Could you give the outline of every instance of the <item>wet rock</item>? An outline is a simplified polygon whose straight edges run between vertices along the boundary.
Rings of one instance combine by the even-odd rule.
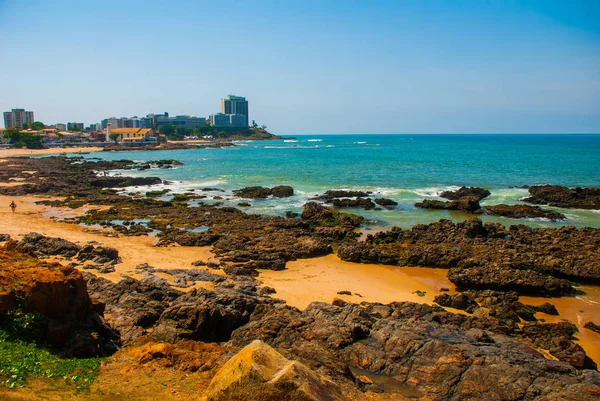
[[[11,238],[12,237],[8,234],[0,234],[0,242],[7,241],[9,241]]]
[[[458,200],[465,197],[472,197],[479,201],[491,195],[490,191],[483,188],[477,187],[469,187],[463,186],[457,190],[451,191],[444,191],[440,193],[440,197],[447,199],[454,200]]]
[[[376,198],[378,199],[374,199],[374,201],[376,204],[390,209],[398,205],[398,202],[395,201],[387,198]]]
[[[476,197],[463,197],[458,199],[447,202],[435,200],[423,200],[422,202],[414,203],[415,207],[430,209],[459,210],[461,211],[472,212],[479,211],[480,207],[479,202]]]
[[[333,204],[333,206],[340,208],[361,208],[367,210],[371,210],[375,208],[375,205],[370,198],[363,198],[349,199],[346,198],[342,199],[331,199],[329,202]]]
[[[533,186],[529,188],[530,197],[524,199],[525,202],[533,203],[565,208],[596,209],[600,209],[600,189],[596,188],[569,188],[560,186],[546,185],[541,186]]]
[[[538,206],[520,205],[502,205],[487,206],[483,208],[484,212],[489,215],[493,215],[506,217],[519,219],[526,218],[539,218],[548,219],[554,221],[566,219],[564,215],[555,211],[543,209]]]
[[[278,186],[271,188],[262,187],[258,186],[252,186],[233,191],[234,194],[239,197],[255,199],[264,199],[270,196],[279,197],[288,197],[293,196],[293,188],[289,186]]]
[[[37,233],[32,232],[25,235],[18,243],[18,247],[25,252],[36,255],[40,257],[53,256],[59,255],[68,258],[75,256],[80,251],[81,247],[76,244],[58,237],[47,237]]]
[[[237,354],[224,364],[212,380],[207,391],[207,399],[213,401],[228,400],[242,398],[246,399],[285,400],[328,401],[345,400],[341,390],[335,383],[322,375],[318,375],[303,364],[296,361],[291,361],[287,359],[271,347],[257,339],[245,347]]]
[[[272,188],[271,189],[271,194],[275,197],[279,198],[286,197],[290,197],[294,195],[294,191],[292,187],[290,186],[277,186]]]
[[[319,200],[330,201],[337,198],[357,198],[368,197],[370,194],[370,192],[358,191],[336,190],[329,190],[325,192],[325,193],[314,198],[314,200]]]
[[[585,322],[584,327],[587,329],[600,333],[600,326],[596,324],[593,322],[590,321],[586,323]]]
[[[538,306],[534,306],[536,312],[540,312],[545,313],[549,315],[558,316],[559,312],[558,311],[554,305],[547,302],[543,304]]]

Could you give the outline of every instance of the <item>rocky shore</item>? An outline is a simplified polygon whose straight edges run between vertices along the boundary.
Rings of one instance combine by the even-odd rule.
[[[0,182],[27,180],[22,185],[0,186],[0,195],[52,195],[44,204],[74,208],[94,206],[86,214],[66,221],[110,228],[118,236],[157,236],[157,247],[210,246],[215,258],[196,260],[193,266],[166,268],[149,260],[140,260],[134,271],[139,278],[115,276],[123,257],[117,249],[93,243],[79,244],[33,232],[16,241],[1,235],[3,266],[0,270],[0,319],[7,323],[17,310],[48,316],[38,324],[34,340],[73,356],[98,356],[145,349],[141,364],[168,359],[181,369],[204,370],[211,381],[202,392],[209,399],[229,399],[241,391],[240,383],[270,399],[382,399],[389,395],[446,400],[479,399],[518,400],[593,400],[600,394],[600,378],[596,364],[577,342],[577,327],[570,322],[545,323],[538,313],[553,316],[558,312],[551,303],[533,307],[519,301],[519,294],[562,295],[577,293],[577,284],[598,282],[600,278],[600,230],[568,227],[535,229],[522,225],[506,227],[473,219],[458,224],[445,220],[408,229],[393,228],[359,241],[357,229],[364,219],[315,201],[307,203],[298,218],[254,215],[203,201],[202,194],[194,192],[165,201],[151,197],[122,195],[113,189],[162,182],[156,177],[137,178],[105,176],[105,170],[169,168],[178,163],[171,159],[150,165],[123,160],[113,162],[53,157],[42,159],[10,159],[0,171]],[[287,305],[257,279],[260,269],[282,270],[289,261],[332,254],[350,262],[446,268],[450,279],[462,292],[435,297],[436,306],[407,302],[350,304],[338,298],[331,303],[314,302],[303,311]],[[342,207],[354,207],[351,199],[393,208],[385,198],[371,200],[368,193],[328,192],[316,200]],[[238,192],[243,199],[293,195],[292,187],[247,187]],[[477,202],[490,194],[481,189],[463,188],[445,196],[451,202]],[[211,354],[205,365],[177,362],[192,349]],[[230,366],[255,366],[234,373]],[[444,308],[460,309],[464,314],[456,314]],[[248,362],[270,360],[265,366]],[[197,206],[188,205],[190,198],[199,201]]]

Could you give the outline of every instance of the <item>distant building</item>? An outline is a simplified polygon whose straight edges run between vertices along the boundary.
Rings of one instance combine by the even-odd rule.
[[[247,127],[247,116],[240,114],[231,114],[217,113],[210,116],[210,122],[213,127],[218,128],[243,128]]]
[[[23,109],[13,109],[8,112],[4,112],[4,122],[5,128],[17,128],[21,129],[32,124],[34,121],[34,113],[31,111],[26,111]]]
[[[70,122],[68,123],[67,124],[67,129],[68,131],[75,130],[83,130],[84,128],[84,123]]]
[[[184,115],[179,115],[174,117],[162,116],[158,116],[156,120],[156,126],[159,128],[165,125],[172,125],[178,128],[182,127],[189,128],[194,128],[203,126],[207,125],[206,118]]]
[[[231,115],[236,114],[245,115],[244,126],[248,126],[249,118],[248,106],[248,102],[245,97],[238,96],[232,95],[228,95],[227,98],[221,100],[221,114]]]
[[[107,138],[111,133],[120,135],[117,139],[118,142],[142,142],[149,141],[149,138],[155,138],[156,136],[153,129],[149,128],[113,128],[109,126],[104,132]]]
[[[63,123],[57,123],[56,125],[56,129],[60,131],[66,131],[67,129],[67,125]]]

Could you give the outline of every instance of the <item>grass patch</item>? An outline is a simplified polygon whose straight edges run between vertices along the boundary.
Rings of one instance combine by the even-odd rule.
[[[12,317],[12,321],[0,328],[0,384],[8,388],[23,387],[26,383],[28,377],[41,378],[52,378],[58,380],[63,380],[66,384],[73,385],[77,391],[87,391],[97,376],[102,359],[98,358],[81,359],[73,358],[62,358],[48,350],[40,347],[33,342],[26,341],[20,338],[19,332],[23,329],[27,329],[30,323],[34,320],[35,316],[27,314]]]

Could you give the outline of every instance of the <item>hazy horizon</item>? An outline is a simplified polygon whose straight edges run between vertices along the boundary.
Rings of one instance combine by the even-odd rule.
[[[139,116],[167,111],[172,115],[186,114],[206,117],[220,110],[220,99],[231,93],[248,98],[250,118],[277,134],[389,134],[600,133],[600,15],[600,3],[591,1],[534,1],[522,2],[438,1],[376,2],[308,1],[297,4],[270,1],[238,2],[225,7],[219,2],[106,1],[95,3],[62,0],[53,2],[0,0],[0,75],[5,78],[0,99],[0,112],[21,107],[35,112],[35,119],[48,124],[73,122],[98,123],[102,118]]]

